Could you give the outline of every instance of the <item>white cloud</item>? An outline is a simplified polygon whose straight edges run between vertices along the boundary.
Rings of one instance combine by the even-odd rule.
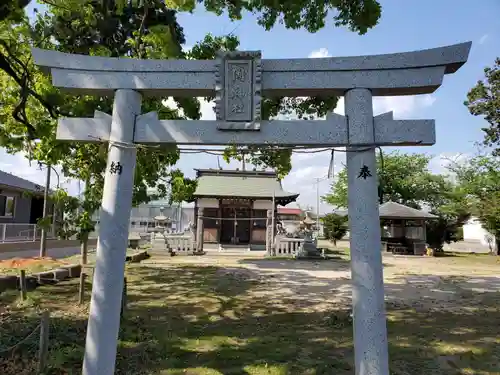
[[[481,36],[478,42],[478,43],[482,45],[483,44],[486,42],[489,37],[489,35],[487,34],[485,34]]]
[[[215,120],[215,113],[214,109],[215,103],[214,101],[207,102],[204,98],[197,98],[200,103],[200,107],[201,117],[202,120]],[[174,101],[173,97],[169,97],[163,101],[163,105],[164,105],[172,109],[177,109],[179,113],[179,116],[184,116],[184,112],[183,109],[178,107],[176,102]]]
[[[394,112],[395,117],[411,115],[418,110],[427,107],[432,106],[436,99],[430,95],[422,95],[420,96],[408,96],[386,97],[376,97],[373,101],[373,105],[374,115],[376,115],[390,111]]]
[[[373,97],[373,113],[376,115],[387,112],[393,111],[396,118],[404,119],[405,116],[413,115],[419,110],[433,105],[436,100],[435,96],[429,95],[409,96],[399,96]],[[344,99],[342,96],[338,102],[337,106],[334,110],[335,113],[345,115],[345,106]]]
[[[286,176],[283,182],[284,189],[288,191],[300,194],[298,201],[302,206],[311,206],[316,207],[317,197],[317,184],[316,179],[321,179],[319,183],[319,193],[320,197],[328,193],[333,180],[327,178],[331,159],[331,151],[327,151],[305,154],[295,152],[292,156],[292,170],[290,174]],[[345,162],[345,153],[337,151],[334,155],[333,171],[335,176],[341,171]],[[330,212],[332,207],[320,201],[320,212]]]
[[[308,57],[311,58],[321,58],[330,57],[329,51],[325,48],[320,48],[320,49],[313,51],[312,51]]]
[[[204,98],[197,98],[200,102],[200,106],[201,118],[203,120],[215,120],[216,118],[214,109],[215,103],[214,101],[207,102]]]
[[[432,173],[439,174],[450,174],[448,168],[454,164],[459,164],[465,161],[471,157],[471,155],[467,153],[462,153],[444,152],[432,158],[429,164],[429,168]]]

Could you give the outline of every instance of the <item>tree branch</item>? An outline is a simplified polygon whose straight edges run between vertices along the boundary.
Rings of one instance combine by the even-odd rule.
[[[12,115],[15,120],[25,125],[27,129],[28,137],[32,140],[36,135],[36,129],[29,121],[26,112],[26,106],[30,95],[34,97],[48,112],[52,119],[56,119],[61,115],[65,115],[55,108],[44,98],[30,87],[32,83],[29,70],[27,63],[23,63],[11,50],[9,44],[4,40],[0,40],[0,44],[5,50],[7,54],[0,51],[0,68],[16,82],[20,89],[20,99],[15,108]],[[15,68],[19,65],[20,69]]]

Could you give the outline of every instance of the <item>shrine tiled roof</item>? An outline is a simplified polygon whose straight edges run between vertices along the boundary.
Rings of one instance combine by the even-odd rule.
[[[379,206],[379,215],[381,219],[394,219],[413,220],[434,219],[438,217],[430,213],[400,204],[395,202],[389,201]],[[348,213],[347,210],[337,210],[333,212],[342,216],[347,216]]]
[[[198,183],[197,188],[194,194],[195,197],[232,197],[256,199],[262,198],[265,199],[272,199],[273,194],[278,201],[286,200],[287,201],[295,201],[299,194],[284,191],[274,172],[252,171],[204,170],[197,170],[198,178]]]
[[[379,209],[380,215],[381,218],[392,219],[406,219],[410,220],[415,219],[415,220],[422,219],[433,219],[438,217],[427,212],[410,207],[394,202],[390,201],[381,205]]]

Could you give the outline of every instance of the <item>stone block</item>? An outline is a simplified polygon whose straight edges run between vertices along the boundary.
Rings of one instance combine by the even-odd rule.
[[[70,274],[68,269],[64,268],[60,268],[53,270],[54,278],[58,280],[59,281],[64,280],[68,278]]]
[[[18,277],[19,276],[13,275],[0,275],[0,293],[1,293],[6,290],[13,289],[17,289],[19,284]]]
[[[65,267],[68,271],[70,279],[71,278],[75,278],[80,276],[82,270],[82,266],[78,264],[74,264]]]
[[[126,258],[128,258],[127,261],[134,263],[136,263],[146,259],[149,258],[149,255],[147,251],[142,251],[135,254],[131,255]]]
[[[39,284],[52,284],[57,282],[57,279],[56,279],[53,271],[43,271],[45,272],[36,273],[31,276],[35,278],[36,278]]]
[[[27,291],[31,291],[36,289],[40,284],[36,278],[32,276],[27,276],[26,279],[26,287]],[[20,289],[19,280],[18,282],[18,289]]]

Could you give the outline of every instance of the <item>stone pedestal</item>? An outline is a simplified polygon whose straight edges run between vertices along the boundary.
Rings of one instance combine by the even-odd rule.
[[[203,216],[204,212],[203,208],[198,208],[197,226],[196,229],[196,253],[198,254],[202,254],[203,252],[203,246],[204,240],[203,236],[204,232],[204,223]]]
[[[303,228],[303,236],[304,242],[297,254],[297,258],[318,259],[322,259],[323,257],[322,253],[317,247],[317,240],[313,239],[313,235],[312,226],[316,223],[308,216],[310,215],[306,214],[306,218],[300,223]]]
[[[317,241],[312,238],[312,232],[306,232],[303,244],[297,255],[297,258],[316,259],[322,259],[324,258],[321,250],[317,248]]]

